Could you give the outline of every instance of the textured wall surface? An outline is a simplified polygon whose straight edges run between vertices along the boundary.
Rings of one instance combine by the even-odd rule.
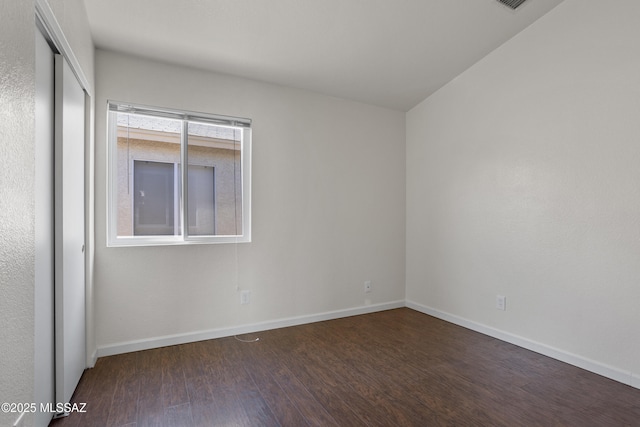
[[[96,321],[99,346],[214,329],[363,306],[368,298],[372,304],[404,300],[404,164],[404,113],[247,80],[168,65],[98,50],[96,56],[96,149]],[[232,244],[150,247],[105,248],[106,177],[105,108],[107,99],[164,107],[252,118],[252,242],[236,246]],[[253,291],[251,304],[241,306],[236,286]],[[364,295],[363,281],[372,279],[375,292]]]
[[[640,25],[640,3],[630,0],[616,2],[616,6],[596,0],[567,0],[407,114],[407,299],[417,303],[550,346],[613,367],[628,378],[640,372],[640,167]],[[507,311],[495,309],[496,293],[507,296]]]
[[[35,36],[33,3],[2,0],[0,6],[0,237],[0,331],[0,402],[29,402],[33,401],[34,331],[35,236],[34,227],[35,213],[34,209],[35,73]],[[0,425],[12,425],[20,414],[1,412]]]

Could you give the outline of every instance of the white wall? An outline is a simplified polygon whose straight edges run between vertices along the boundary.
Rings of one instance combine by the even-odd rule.
[[[46,0],[55,16],[57,21],[65,36],[87,79],[90,86],[89,91],[93,92],[94,76],[94,48],[84,2],[83,0]]]
[[[35,43],[34,10],[32,3],[1,0],[0,5],[0,50],[1,54],[0,67],[0,199],[1,203],[0,218],[0,320],[0,401],[5,402],[29,402],[33,401],[34,332],[35,234],[34,227],[35,213],[34,209],[35,73]],[[20,414],[0,412],[0,425],[12,425]]]
[[[404,113],[287,88],[165,64],[98,50],[96,54],[96,320],[98,347],[105,349],[101,354],[122,350],[122,343],[224,328],[395,301],[404,300],[405,200]],[[253,122],[252,243],[161,247],[106,248],[106,103],[107,99],[251,118]],[[252,291],[251,304],[240,305],[236,285]],[[375,292],[364,296],[363,281],[372,279]]]
[[[640,384],[640,129],[640,2],[634,1],[565,0],[562,4],[407,113],[407,299],[440,314],[449,315],[554,348],[613,371],[622,381]],[[496,293],[507,296],[507,311],[495,309]]]

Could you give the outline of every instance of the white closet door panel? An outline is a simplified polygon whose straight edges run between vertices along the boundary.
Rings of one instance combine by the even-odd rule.
[[[35,339],[34,402],[40,407],[41,403],[55,403],[54,290],[54,120],[54,54],[40,31],[36,29],[36,139],[35,162],[35,236],[36,242],[35,263]],[[34,415],[34,423],[35,427],[48,426],[53,415],[49,413],[37,411]]]
[[[56,54],[55,69],[55,108],[56,112],[55,151],[55,241],[55,296],[56,402],[69,402],[72,395],[86,366],[85,305],[85,201],[84,175],[85,117],[85,94],[68,64],[62,56]]]

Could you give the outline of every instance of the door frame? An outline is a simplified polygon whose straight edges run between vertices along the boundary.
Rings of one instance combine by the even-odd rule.
[[[54,53],[39,25],[36,32],[36,111],[35,166],[36,170],[35,219],[36,245],[34,298],[35,302],[34,365],[34,402],[38,405],[42,403],[50,403],[55,401],[55,356],[54,303],[54,234],[54,131],[55,127],[54,108],[55,76]],[[51,419],[51,414],[38,411],[34,414],[34,422],[36,426],[48,425]]]

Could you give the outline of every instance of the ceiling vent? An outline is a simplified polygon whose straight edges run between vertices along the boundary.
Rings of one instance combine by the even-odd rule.
[[[526,0],[497,0],[501,3],[505,5],[514,10],[516,9],[523,4]]]

